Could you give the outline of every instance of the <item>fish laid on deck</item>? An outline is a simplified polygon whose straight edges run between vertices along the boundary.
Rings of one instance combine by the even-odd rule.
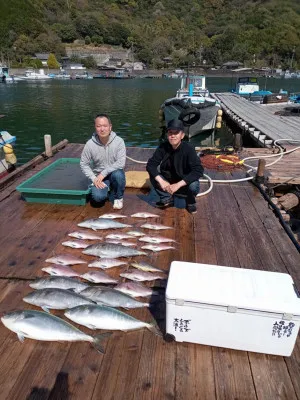
[[[119,222],[112,219],[92,218],[94,219],[89,219],[81,222],[77,224],[79,227],[89,228],[95,230],[116,229],[120,229],[128,227],[131,227],[131,225],[123,224]]]
[[[159,216],[159,215],[147,212],[137,212],[139,213],[132,214],[131,217],[136,218],[158,218]]]
[[[150,264],[146,262],[142,261],[135,261],[130,264],[130,265],[137,269],[148,272],[153,272],[166,273],[166,272],[157,267]]]
[[[99,217],[99,218],[110,219],[126,218],[128,217],[125,215],[114,213],[107,213],[105,214],[104,214],[100,216]]]
[[[29,284],[30,287],[34,289],[40,290],[41,289],[53,288],[66,289],[64,290],[72,289],[77,293],[78,293],[87,288],[89,285],[78,280],[63,276],[51,276],[49,277],[36,279],[35,281]]]
[[[8,313],[1,318],[2,323],[10,330],[16,333],[20,341],[24,342],[24,337],[36,340],[47,341],[71,341],[69,342],[86,341],[92,343],[93,345],[99,352],[104,353],[104,349],[101,345],[102,340],[108,336],[108,333],[98,335],[94,337],[86,334],[62,319],[44,312],[31,310],[22,310],[18,311],[15,311]]]
[[[134,230],[130,230],[132,231],[129,231],[126,233],[134,237],[140,237],[145,235],[145,233],[140,231]]]
[[[120,259],[114,258],[101,258],[101,259],[91,262],[93,263],[88,264],[88,267],[95,268],[107,269],[119,266],[126,265],[127,265],[127,262],[119,260]]]
[[[154,230],[158,230],[173,229],[172,227],[166,226],[159,224],[153,224],[147,223],[142,225],[141,224],[141,228],[144,228]]]
[[[107,243],[118,244],[122,245],[126,247],[135,247],[138,245],[135,243],[126,241],[126,240],[109,239],[108,238],[105,242]]]
[[[69,233],[68,236],[73,237],[78,239],[87,240],[102,240],[102,237],[96,234],[90,232],[86,232],[76,231],[75,232]]]
[[[25,296],[23,299],[25,302],[42,308],[44,311],[49,312],[48,308],[49,309],[63,310],[84,304],[90,304],[95,303],[91,300],[86,298],[81,295],[68,290],[53,288],[49,289],[43,289],[32,292]]]
[[[46,259],[46,262],[63,265],[67,266],[68,265],[84,264],[88,263],[84,260],[82,260],[82,259],[69,254],[59,254],[61,255],[56,255],[48,259]]]
[[[149,303],[140,302],[132,297],[117,290],[108,288],[98,287],[90,287],[81,292],[82,295],[96,303],[112,307],[121,307],[127,309],[132,309],[136,308],[149,307]]]
[[[170,249],[175,249],[175,247],[168,245],[161,244],[159,245],[153,244],[149,244],[141,247],[143,249],[145,249],[150,250],[154,252],[158,252]]]
[[[115,239],[119,240],[126,239],[133,239],[132,235],[124,233],[111,233],[113,234],[109,234],[104,238],[109,239]]]
[[[119,244],[105,243],[100,243],[93,245],[89,246],[85,249],[83,251],[84,254],[97,256],[103,258],[110,258],[129,257],[141,255],[147,255],[147,253],[133,249],[129,247],[123,246]]]
[[[89,281],[94,283],[98,283],[115,284],[119,281],[111,277],[105,273],[100,271],[90,271],[86,273],[82,275],[81,274],[81,278]]]
[[[48,265],[50,266],[43,267],[41,270],[53,276],[76,277],[80,277],[80,274],[75,271],[70,267],[67,265]]]
[[[139,241],[151,243],[157,244],[171,242],[175,242],[175,240],[166,237],[158,236],[144,236],[140,238],[139,237]]]
[[[134,297],[145,297],[154,295],[158,295],[159,293],[148,287],[142,284],[134,282],[123,282],[125,283],[121,283],[114,287],[115,290],[118,290],[124,293]]]
[[[139,270],[135,271],[133,271],[120,273],[120,276],[131,280],[138,281],[150,281],[158,279],[165,279],[165,277],[163,277],[158,274],[153,273]]]
[[[68,247],[80,249],[78,248],[85,248],[89,246],[90,244],[81,240],[69,240],[61,243],[63,244],[61,245]]]
[[[148,323],[138,320],[133,317],[113,308],[104,306],[95,305],[79,306],[65,312],[65,316],[71,320],[81,325],[83,325],[91,329],[100,329],[117,330],[128,331],[146,328],[157,335],[162,336],[161,332],[158,329],[155,324]]]

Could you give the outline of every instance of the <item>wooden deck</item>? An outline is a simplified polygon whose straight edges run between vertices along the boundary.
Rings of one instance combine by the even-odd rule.
[[[0,384],[1,400],[47,399],[106,400],[152,399],[249,400],[300,399],[300,342],[298,338],[292,357],[288,358],[185,343],[166,342],[146,329],[129,333],[115,332],[104,343],[106,352],[103,356],[87,343],[74,343],[40,342],[28,339],[20,344],[16,335],[0,324]],[[160,214],[159,222],[174,227],[168,234],[179,242],[176,249],[150,255],[149,261],[167,271],[173,260],[196,262],[291,273],[299,290],[300,286],[300,256],[278,221],[257,189],[249,183],[216,185],[211,193],[198,199],[198,213],[194,216],[181,209],[170,208],[166,210],[154,209],[149,203],[148,194],[137,190],[126,190],[123,213],[128,216],[137,211],[149,211]],[[41,270],[45,259],[54,253],[69,252],[75,255],[81,254],[79,250],[65,248],[60,244],[81,220],[113,209],[107,202],[103,209],[87,206],[74,206],[24,203],[15,189],[17,185],[59,157],[78,157],[82,149],[82,145],[68,145],[53,158],[18,176],[0,193],[1,214],[0,235],[2,247],[0,267],[0,313],[16,309],[34,308],[23,302],[22,298],[31,290],[28,285],[29,281],[44,274]],[[164,325],[165,311],[163,287],[160,300],[152,312],[160,326]],[[140,161],[146,161],[152,149],[128,149],[128,155]],[[152,315],[149,310],[131,310],[132,315],[145,321],[151,321]],[[144,169],[143,165],[129,162],[126,169]],[[224,174],[214,172],[209,174],[220,179]],[[135,226],[140,226],[142,222],[129,219]],[[242,172],[232,172],[231,176],[240,177]],[[111,275],[117,276],[120,269],[115,268]],[[87,268],[77,266],[76,270],[83,271]]]
[[[222,109],[228,117],[234,121],[254,139],[255,139],[260,146],[266,147],[271,145],[275,140],[282,139],[299,140],[300,124],[300,117],[294,117],[275,115],[275,109],[274,105],[263,105],[252,102],[234,93],[214,93],[213,96],[221,102]],[[278,110],[278,105],[276,105],[276,110]]]

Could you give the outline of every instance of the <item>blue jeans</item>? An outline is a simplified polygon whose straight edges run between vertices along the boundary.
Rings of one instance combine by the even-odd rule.
[[[124,194],[126,182],[124,169],[120,169],[114,171],[106,177],[103,181],[107,187],[101,189],[94,186],[91,187],[91,196],[93,201],[99,203],[103,203],[108,198],[108,194],[109,188],[111,194],[112,200],[122,199]]]
[[[193,204],[197,203],[195,198],[200,191],[200,182],[198,181],[194,181],[187,185],[181,188],[176,192],[174,194],[175,196],[186,197],[186,200],[187,204]],[[154,178],[150,176],[150,181],[153,187],[160,198],[160,201],[164,203],[167,202],[172,199],[173,196],[171,195],[167,192],[163,191],[158,183]],[[162,175],[161,178],[165,179]]]

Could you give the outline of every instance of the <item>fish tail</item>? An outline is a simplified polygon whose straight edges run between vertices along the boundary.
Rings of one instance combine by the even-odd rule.
[[[110,336],[112,334],[111,332],[107,332],[105,333],[96,335],[93,337],[93,341],[92,343],[94,347],[95,347],[97,351],[103,354],[105,353],[105,351],[102,345],[102,341],[106,338]]]
[[[158,324],[154,321],[150,323],[147,326],[147,327],[150,331],[158,336],[162,337],[163,335],[158,326],[156,325]]]

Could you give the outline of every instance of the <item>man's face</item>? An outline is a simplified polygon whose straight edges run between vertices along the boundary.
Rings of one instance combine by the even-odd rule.
[[[112,125],[111,125],[106,117],[99,117],[95,119],[95,130],[100,140],[103,139],[107,139],[110,134],[112,129]]]
[[[169,129],[167,132],[167,134],[168,140],[171,145],[174,149],[178,147],[184,137],[184,133],[183,131],[173,130],[174,129]]]

